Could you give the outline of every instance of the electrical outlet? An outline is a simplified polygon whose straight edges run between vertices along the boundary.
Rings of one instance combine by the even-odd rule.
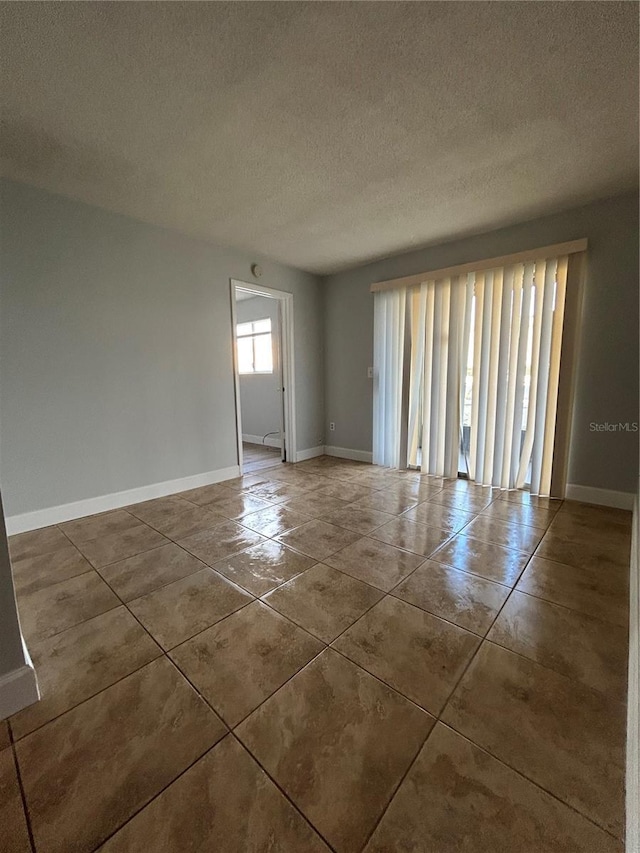
[[[330,422],[329,427],[330,431],[335,431],[335,422]]]
[[[367,376],[369,379],[373,379],[373,367],[368,367],[367,372]]]

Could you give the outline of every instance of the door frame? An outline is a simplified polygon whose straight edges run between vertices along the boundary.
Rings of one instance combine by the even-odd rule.
[[[237,456],[241,476],[243,472],[242,430],[240,396],[240,378],[237,355],[237,318],[235,294],[237,289],[260,296],[278,300],[280,308],[280,351],[283,388],[283,425],[282,448],[285,462],[295,462],[297,449],[296,437],[295,400],[294,342],[293,293],[279,290],[236,279],[230,278],[230,292],[235,404],[237,435]]]

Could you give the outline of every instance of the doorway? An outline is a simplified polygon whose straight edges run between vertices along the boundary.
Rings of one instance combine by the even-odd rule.
[[[242,474],[258,471],[295,459],[293,359],[293,294],[231,279],[231,303],[238,452],[238,463]]]

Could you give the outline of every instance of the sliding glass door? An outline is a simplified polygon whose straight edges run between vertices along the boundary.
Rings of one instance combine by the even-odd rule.
[[[448,477],[463,475],[480,484],[508,489],[529,487],[534,494],[551,493],[569,255],[539,256],[483,269],[433,277],[409,287],[383,290],[375,294],[375,422],[374,461],[387,465],[416,467],[425,473]]]

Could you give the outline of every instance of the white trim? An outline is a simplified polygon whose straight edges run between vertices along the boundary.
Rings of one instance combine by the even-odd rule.
[[[372,463],[373,452],[338,447],[330,446],[325,446],[325,455],[356,461]]]
[[[629,657],[628,674],[627,744],[626,801],[626,853],[638,853],[640,849],[640,511],[636,494],[633,520],[630,571]]]
[[[233,278],[230,285],[230,299],[231,321],[232,343],[232,357],[234,381],[234,401],[236,425],[237,457],[239,471],[242,475],[243,467],[243,454],[242,439],[240,377],[237,354],[238,350],[237,339],[237,325],[238,325],[235,293],[236,295],[236,289]]]
[[[281,448],[281,439],[274,436],[267,436],[263,438],[263,436],[253,435],[242,433],[242,441],[248,443],[269,446],[267,447]]]
[[[322,445],[304,450],[298,451],[296,455],[295,462],[301,462],[310,459],[325,455],[325,447]]]
[[[243,293],[279,299],[292,296],[292,293],[288,291],[283,291],[273,288],[235,279],[231,279],[232,285]]]
[[[294,320],[293,294],[291,293],[230,278],[231,319],[236,420],[237,428],[238,463],[241,475],[243,468],[241,412],[240,399],[240,377],[238,369],[236,335],[237,324],[235,290],[246,293],[252,293],[279,300],[280,306],[280,355],[284,393],[283,398],[283,417],[282,432],[285,438],[283,446],[283,462],[286,448],[286,462],[298,461],[297,449],[295,392]]]
[[[419,285],[427,281],[438,280],[455,276],[503,267],[508,265],[522,263],[529,260],[533,261],[583,252],[588,249],[588,242],[586,238],[532,249],[510,254],[442,268],[400,278],[375,283],[370,286],[371,292]]]
[[[566,499],[604,506],[630,510],[633,508],[634,500],[634,494],[630,492],[617,491],[573,484],[567,484],[565,495]]]
[[[0,719],[5,719],[39,700],[40,695],[35,671],[23,639],[25,662],[22,666],[0,677]]]
[[[96,497],[17,515],[6,517],[7,534],[11,535],[40,528],[137,503],[220,482],[238,477],[240,472],[238,465],[226,468],[153,484],[124,491]]]

